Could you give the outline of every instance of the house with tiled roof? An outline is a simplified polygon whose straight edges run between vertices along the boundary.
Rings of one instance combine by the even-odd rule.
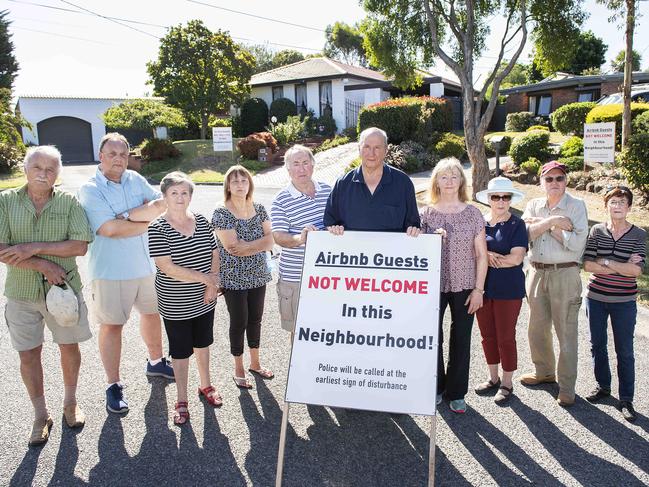
[[[358,113],[362,106],[405,94],[454,97],[461,97],[460,83],[422,71],[423,83],[419,88],[406,92],[394,86],[391,81],[380,72],[365,68],[346,64],[324,57],[308,59],[253,75],[250,82],[251,96],[261,98],[269,105],[277,98],[287,98],[295,102],[298,110],[305,112],[312,109],[317,117],[329,112],[336,122],[338,130],[356,126]]]
[[[22,136],[25,144],[44,145],[54,145],[60,150],[64,163],[90,162],[98,160],[98,146],[102,137],[112,129],[104,124],[102,116],[107,109],[126,100],[134,98],[114,97],[66,96],[39,94],[25,94],[18,97],[16,109],[32,127],[22,127]],[[138,144],[146,137],[150,137],[149,131],[129,130],[118,131],[126,136],[132,146]],[[161,137],[166,137],[166,129],[162,128],[158,131]],[[152,97],[161,101],[162,98]]]

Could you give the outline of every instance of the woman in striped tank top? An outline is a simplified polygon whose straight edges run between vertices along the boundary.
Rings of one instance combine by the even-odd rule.
[[[633,344],[637,310],[636,306],[637,290],[636,279],[642,272],[646,256],[646,232],[627,221],[626,217],[632,204],[633,196],[630,190],[622,185],[609,190],[603,199],[609,216],[608,222],[594,225],[591,229],[584,255],[584,269],[591,273],[586,300],[586,306],[591,336],[591,350],[594,361],[594,371],[597,387],[586,399],[593,403],[611,395],[611,373],[608,360],[607,337],[608,320],[610,316],[617,358],[617,371],[619,383],[619,407],[625,419],[632,422],[637,416],[632,404],[634,392],[635,373]]]

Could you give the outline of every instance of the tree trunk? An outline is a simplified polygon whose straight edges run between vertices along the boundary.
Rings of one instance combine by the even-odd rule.
[[[201,113],[201,122],[200,133],[200,137],[202,140],[206,140],[209,126],[208,128],[208,115],[205,113]]]
[[[473,91],[471,87],[468,93],[463,89],[463,107],[464,111],[463,116],[466,149],[472,166],[472,196],[474,199],[476,193],[486,188],[490,177],[488,160],[486,156],[484,138],[486,131],[479,126],[480,114],[476,114],[477,107],[473,99]]]
[[[631,92],[633,65],[633,41],[635,17],[635,0],[626,0],[626,29],[625,33],[626,43],[624,70],[623,103],[622,129],[621,140],[622,150],[626,147],[631,131]]]

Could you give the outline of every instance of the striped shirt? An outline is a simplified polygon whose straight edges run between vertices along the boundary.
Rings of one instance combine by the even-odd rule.
[[[212,272],[212,253],[217,247],[211,226],[205,217],[195,214],[195,227],[194,234],[190,237],[185,236],[172,227],[162,216],[149,224],[148,233],[149,253],[152,258],[166,256],[171,256],[173,264],[204,273]],[[166,275],[161,269],[157,268],[155,283],[160,315],[169,320],[186,320],[202,315],[214,309],[216,302],[204,303],[205,285],[201,283],[180,281]]]
[[[0,193],[0,243],[11,245],[34,242],[58,242],[72,240],[92,242],[93,236],[85,213],[76,196],[53,187],[52,196],[38,216],[33,204],[27,193],[27,184],[21,187]],[[34,270],[7,265],[7,272],[4,295],[11,299],[37,302],[45,299],[45,294],[49,289],[49,285],[44,280],[44,275]],[[46,255],[38,255],[38,257],[52,261],[66,270],[68,283],[77,294],[82,288],[75,257],[61,257]]]
[[[296,189],[292,183],[286,188],[277,194],[271,206],[272,231],[286,232],[292,235],[300,234],[303,228],[308,225],[313,225],[320,230],[324,229],[323,217],[329,195],[332,189],[328,184],[314,182],[316,192],[313,199]],[[279,273],[282,280],[290,282],[300,282],[305,248],[302,244],[301,246],[293,248],[282,248],[279,263]]]
[[[645,247],[647,235],[644,230],[633,225],[629,230],[616,241],[605,224],[595,224],[591,229],[583,259],[585,261],[595,261],[601,258],[605,258],[615,262],[627,263],[632,253],[642,256],[642,261],[638,265],[643,267],[646,259],[646,251]],[[629,276],[623,276],[619,274],[602,274],[592,273],[589,279],[587,297],[599,301],[612,303],[634,301],[637,295],[637,289],[636,278]]]

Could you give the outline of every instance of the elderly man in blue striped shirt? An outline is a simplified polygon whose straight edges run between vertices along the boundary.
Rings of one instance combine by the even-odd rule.
[[[287,187],[278,193],[272,204],[271,210],[272,232],[275,243],[282,247],[279,263],[279,279],[277,288],[282,328],[290,332],[294,331],[304,250],[308,231],[324,230],[323,217],[327,201],[332,188],[326,184],[312,180],[315,161],[313,154],[309,148],[301,145],[294,145],[285,153],[285,166],[292,181]]]

